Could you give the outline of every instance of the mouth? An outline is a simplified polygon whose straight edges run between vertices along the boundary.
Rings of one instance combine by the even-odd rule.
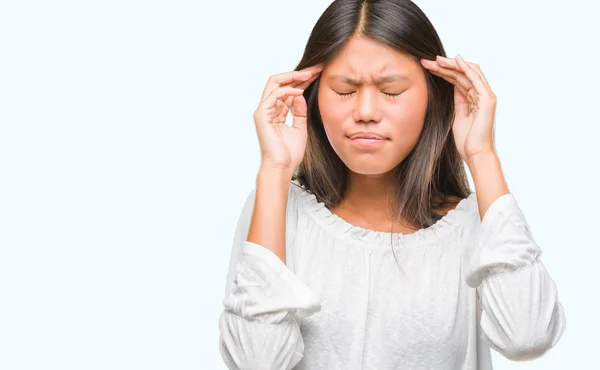
[[[356,132],[348,136],[351,140],[360,139],[383,140],[386,140],[387,138],[377,133],[373,132]]]
[[[386,142],[388,139],[384,138],[374,137],[355,137],[349,139],[355,144],[363,146],[367,146],[380,145]]]
[[[382,138],[368,137],[356,137],[351,139],[352,140],[357,141],[380,141],[387,140]]]
[[[386,140],[385,138],[372,136],[356,136],[349,139],[354,140]]]

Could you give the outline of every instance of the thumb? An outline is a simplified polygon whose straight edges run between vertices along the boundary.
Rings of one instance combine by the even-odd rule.
[[[292,107],[293,120],[292,121],[292,127],[299,129],[306,129],[307,123],[307,104],[305,99],[303,95],[294,96]]]

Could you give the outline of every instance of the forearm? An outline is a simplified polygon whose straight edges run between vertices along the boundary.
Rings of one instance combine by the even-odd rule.
[[[286,212],[291,176],[281,171],[261,168],[257,176],[256,183],[256,196],[254,208],[248,234],[247,241],[260,245],[274,252],[285,264],[286,260],[285,237],[286,221]]]
[[[500,161],[496,153],[492,152],[475,156],[467,162],[470,171],[474,181],[480,217],[482,221],[487,210],[496,199],[505,194],[509,193],[508,187],[502,172]]]

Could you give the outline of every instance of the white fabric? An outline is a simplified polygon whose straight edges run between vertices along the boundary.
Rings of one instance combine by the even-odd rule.
[[[286,221],[286,265],[269,249],[246,241],[255,198],[255,189],[250,193],[240,215],[231,253],[223,311],[219,318],[220,352],[229,369],[378,369],[465,369],[492,370],[490,347],[512,360],[528,360],[541,356],[558,342],[566,326],[565,314],[557,296],[556,286],[540,260],[541,250],[535,243],[525,219],[512,194],[505,194],[494,201],[480,221],[476,196],[474,192],[434,225],[411,234],[385,233],[354,226],[332,213],[294,180],[290,185]],[[392,250],[392,241],[400,269],[396,264]]]

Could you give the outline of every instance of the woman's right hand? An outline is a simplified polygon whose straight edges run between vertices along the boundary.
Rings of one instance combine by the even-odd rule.
[[[315,65],[299,71],[293,71],[271,76],[268,80],[258,107],[254,113],[254,120],[261,150],[261,168],[280,170],[291,176],[302,160],[306,148],[307,138],[307,103],[303,96],[304,91],[318,76],[323,69],[322,65]],[[288,127],[285,123],[288,113],[293,106],[293,117],[292,126]]]

